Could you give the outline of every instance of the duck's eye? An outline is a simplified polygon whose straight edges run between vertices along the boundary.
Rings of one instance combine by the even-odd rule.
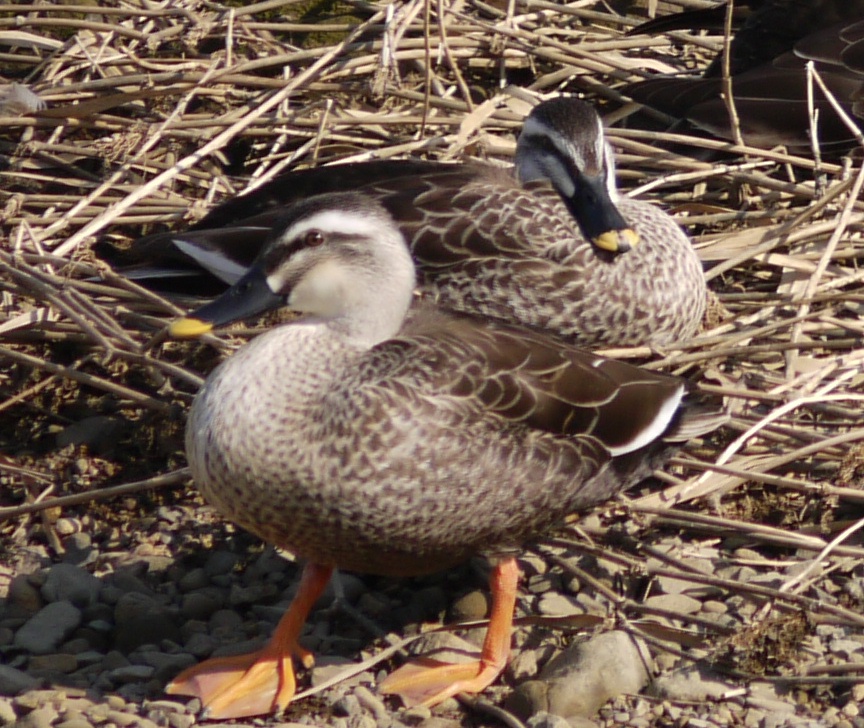
[[[305,237],[304,242],[307,247],[317,247],[324,243],[325,237],[321,231],[317,230],[310,230],[305,233]]]

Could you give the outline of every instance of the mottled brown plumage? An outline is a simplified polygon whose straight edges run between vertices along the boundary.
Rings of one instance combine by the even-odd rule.
[[[382,206],[369,197],[345,193],[311,198],[293,207],[274,228],[272,242],[252,269],[224,296],[172,327],[175,335],[196,335],[220,323],[283,304],[301,317],[260,336],[216,368],[194,402],[187,427],[187,453],[194,478],[204,497],[232,521],[310,561],[306,578],[314,595],[333,567],[389,575],[415,575],[443,569],[482,551],[501,558],[492,587],[498,604],[482,658],[456,683],[450,671],[400,674],[385,686],[409,700],[436,702],[459,690],[481,690],[500,672],[506,659],[517,574],[512,551],[567,515],[607,499],[645,477],[667,454],[680,428],[712,429],[716,419],[701,420],[687,410],[682,380],[582,352],[532,332],[420,308],[404,321],[412,298],[415,271],[400,232]],[[171,691],[197,695],[214,710],[210,717],[234,717],[283,707],[293,694],[293,671],[257,702],[249,697],[262,691],[246,670],[269,676],[275,651],[280,671],[313,598],[305,589],[301,606],[288,611],[267,654],[193,667],[172,684]]]
[[[360,190],[377,199],[397,222],[413,254],[424,291],[443,308],[535,328],[579,345],[648,345],[666,348],[696,333],[705,307],[706,289],[701,266],[688,238],[668,215],[649,203],[618,197],[615,187],[614,162],[595,109],[588,103],[567,97],[540,103],[528,117],[518,146],[516,167],[523,185],[508,170],[482,163],[454,164],[402,160],[328,167],[288,173],[248,195],[226,202],[187,233],[159,235],[139,241],[133,249],[138,260],[162,261],[169,255],[206,266],[223,266],[220,276],[229,283],[237,279],[256,257],[287,204],[313,194]],[[589,242],[623,227],[626,221],[641,241],[629,252],[611,253]],[[621,233],[617,241],[626,245],[630,239]]]

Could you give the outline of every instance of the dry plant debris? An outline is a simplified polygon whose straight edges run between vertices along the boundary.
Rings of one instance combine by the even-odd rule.
[[[729,682],[713,700],[624,695],[600,710],[597,724],[662,725],[857,725],[864,657],[864,546],[861,542],[864,427],[864,288],[860,162],[828,161],[639,128],[616,88],[651,72],[696,72],[722,46],[722,38],[682,33],[652,39],[623,37],[647,12],[638,2],[455,1],[407,0],[380,5],[361,0],[241,3],[129,1],[0,5],[0,52],[4,74],[40,95],[44,110],[0,118],[0,302],[0,597],[0,650],[9,668],[34,680],[19,697],[0,700],[0,721],[42,726],[81,719],[81,724],[193,725],[195,709],[159,699],[165,677],[183,661],[155,658],[167,647],[222,636],[266,634],[294,568],[214,517],[199,501],[183,468],[182,431],[185,408],[224,348],[165,341],[161,329],[187,303],[149,292],[110,268],[97,253],[150,232],[187,225],[216,203],[295,167],[411,155],[448,160],[472,156],[509,161],[528,96],[566,92],[591,97],[611,120],[623,188],[672,210],[694,238],[716,298],[702,334],[673,352],[611,351],[690,378],[706,392],[727,398],[733,418],[724,432],[688,447],[656,484],[578,522],[527,557],[525,614],[535,614],[543,649],[578,637],[579,620],[550,606],[556,588],[585,613],[647,640],[659,673],[694,664]],[[330,615],[314,627],[338,624],[318,641],[349,657],[381,655],[364,624],[370,619],[389,630],[388,608],[401,603],[405,621],[430,619],[406,593],[438,594],[443,607],[471,576],[461,573],[430,585],[395,586],[358,580],[360,622]],[[58,563],[91,571],[102,587],[60,654],[30,654],[15,642],[20,626],[44,603]],[[288,720],[348,726],[456,720],[470,725],[519,724],[513,716],[480,705],[447,707],[442,718],[404,717],[363,693],[359,712],[338,685],[322,698],[298,702]],[[134,637],[142,619],[120,630],[120,613],[133,613],[130,595],[158,608],[173,630],[153,651]],[[719,162],[704,162],[677,152],[682,143],[721,154]],[[685,595],[698,602],[690,612],[662,599]],[[660,4],[665,11],[705,4],[681,0]]]

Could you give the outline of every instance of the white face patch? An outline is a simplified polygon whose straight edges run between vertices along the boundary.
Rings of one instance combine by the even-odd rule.
[[[354,211],[326,210],[314,214],[299,221],[289,227],[282,235],[282,239],[295,239],[312,230],[319,230],[324,233],[336,233],[344,235],[354,235],[374,239],[382,237],[382,221],[376,217]]]
[[[294,311],[324,318],[333,318],[342,314],[352,305],[351,299],[356,286],[357,274],[336,259],[328,259],[318,263],[307,272],[292,290],[287,305]],[[268,286],[273,287],[275,275],[267,278]]]

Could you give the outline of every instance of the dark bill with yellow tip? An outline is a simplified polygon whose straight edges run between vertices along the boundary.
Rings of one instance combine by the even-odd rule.
[[[190,317],[186,317],[174,321],[168,328],[169,335],[174,338],[197,338],[209,332],[213,329],[213,324],[202,320]]]
[[[195,338],[209,332],[214,328],[256,315],[284,305],[284,298],[274,293],[270,288],[261,267],[255,266],[230,288],[218,298],[194,311],[187,317],[179,319],[169,326],[169,335],[178,338]]]
[[[563,198],[569,210],[578,223],[583,234],[596,247],[612,253],[624,253],[635,247],[639,240],[639,236],[628,224],[611,198],[605,178],[601,175],[592,176],[584,175],[579,176],[573,196]]]
[[[591,242],[598,248],[615,253],[623,253],[629,251],[639,243],[639,235],[631,228],[616,230],[611,230],[603,233]]]

